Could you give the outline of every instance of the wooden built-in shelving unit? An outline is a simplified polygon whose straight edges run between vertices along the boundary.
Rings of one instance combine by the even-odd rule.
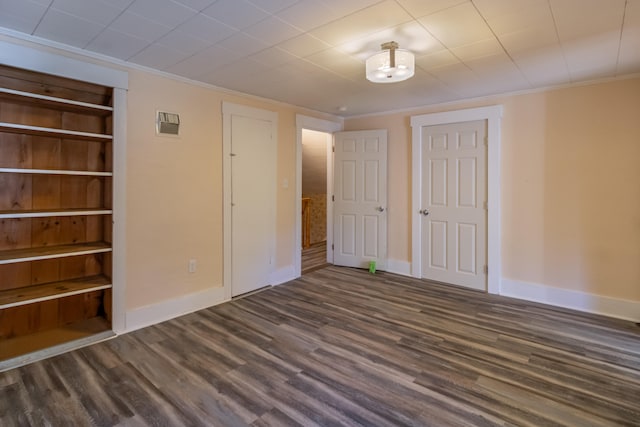
[[[0,365],[5,360],[94,335],[111,331],[112,302],[113,152],[113,92],[111,88],[4,66],[0,66]]]

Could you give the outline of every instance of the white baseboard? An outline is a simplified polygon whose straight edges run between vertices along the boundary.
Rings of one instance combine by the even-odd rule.
[[[640,322],[640,301],[632,301],[608,297],[577,291],[557,288],[546,285],[507,279],[502,278],[500,289],[500,295],[567,308],[636,322]]]
[[[295,275],[295,269],[292,264],[291,266],[287,266],[274,271],[271,275],[270,282],[272,286],[276,286],[287,282],[292,280],[296,278]]]
[[[126,314],[125,332],[129,332],[158,323],[183,315],[216,305],[225,302],[223,287],[218,287],[199,292],[186,295],[181,297],[142,307],[129,311]]]
[[[411,266],[410,262],[388,259],[387,262],[387,267],[386,271],[388,272],[405,276],[411,276]]]

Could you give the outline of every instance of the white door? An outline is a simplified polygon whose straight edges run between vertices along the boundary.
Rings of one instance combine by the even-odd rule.
[[[420,210],[422,223],[421,228],[422,277],[429,279],[482,290],[486,290],[486,224],[487,220],[486,195],[487,180],[486,175],[486,120],[424,127],[422,131],[421,151],[422,161],[421,179],[422,189]]]
[[[275,154],[276,148],[273,129],[274,121],[245,114],[241,110],[236,113],[230,113],[225,121],[229,132],[228,160],[230,187],[230,227],[231,231],[230,242],[230,261],[225,263],[225,268],[230,268],[231,297],[250,292],[270,284],[274,261],[275,229]]]
[[[376,267],[382,270],[386,269],[387,248],[387,130],[373,130],[369,131],[335,132],[334,175],[334,264],[337,265],[364,268],[368,268],[370,261],[376,261]]]

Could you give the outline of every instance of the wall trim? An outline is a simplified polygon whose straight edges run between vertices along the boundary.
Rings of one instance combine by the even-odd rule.
[[[217,305],[229,301],[225,297],[225,291],[223,287],[217,287],[189,294],[131,310],[126,313],[126,329],[120,333],[130,332],[175,318],[190,313]]]
[[[396,260],[392,259],[387,259],[387,270],[385,271],[392,273],[405,276],[411,277],[411,263],[407,261]]]
[[[636,322],[640,322],[640,301],[633,301],[609,297],[578,291],[558,288],[542,284],[533,283],[509,279],[502,279],[500,295],[565,308]]]
[[[121,89],[128,89],[128,72],[115,69],[45,51],[0,40],[0,63],[15,67],[68,78]]]

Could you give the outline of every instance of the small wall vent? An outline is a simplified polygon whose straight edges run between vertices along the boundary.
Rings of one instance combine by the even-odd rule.
[[[178,113],[174,113],[158,111],[157,113],[156,128],[156,135],[178,136],[179,134],[180,121]]]

